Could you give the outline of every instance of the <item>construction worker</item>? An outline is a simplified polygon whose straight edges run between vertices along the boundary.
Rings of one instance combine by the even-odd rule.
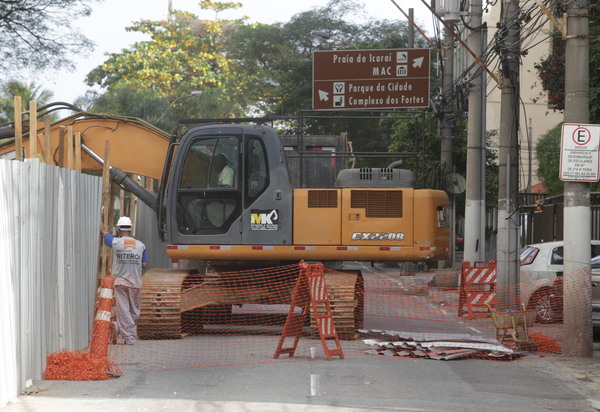
[[[231,163],[226,155],[221,153],[216,156],[214,161],[216,169],[219,171],[218,176],[218,181],[217,183],[219,186],[232,187],[234,186],[234,180],[235,174],[234,170],[231,166]]]
[[[114,290],[116,305],[117,343],[134,344],[137,334],[137,328],[136,324],[140,313],[142,280],[142,269],[146,268],[148,263],[146,248],[142,242],[132,237],[132,223],[129,217],[124,216],[119,218],[117,225],[118,236],[114,237],[106,231],[105,225],[101,222],[101,232],[105,245],[113,249],[112,275],[115,279]]]

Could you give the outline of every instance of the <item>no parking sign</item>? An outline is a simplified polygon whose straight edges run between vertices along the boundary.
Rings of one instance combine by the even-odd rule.
[[[595,182],[600,179],[599,159],[600,143],[600,125],[594,125],[570,124],[566,123],[562,125],[561,142],[560,171],[560,179],[564,181]]]

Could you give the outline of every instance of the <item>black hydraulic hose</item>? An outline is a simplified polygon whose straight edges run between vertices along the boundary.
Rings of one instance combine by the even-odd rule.
[[[147,190],[132,179],[127,173],[120,169],[112,166],[110,168],[110,179],[122,187],[123,189],[128,191],[136,196],[156,213],[158,213],[158,196],[154,193]],[[101,165],[104,165],[105,161],[88,147],[82,143],[82,149]]]
[[[156,194],[145,189],[131,178],[127,173],[120,169],[115,167],[110,167],[110,176],[111,180],[119,185],[124,189],[134,194],[143,202],[151,208],[156,213],[158,213],[158,204],[157,200],[158,198]]]

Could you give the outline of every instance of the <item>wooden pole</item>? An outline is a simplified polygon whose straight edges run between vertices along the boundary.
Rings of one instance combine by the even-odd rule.
[[[79,131],[75,133],[75,144],[74,148],[75,152],[75,170],[81,172],[81,166],[82,168],[81,161],[82,161],[81,157],[82,153],[81,146],[81,131],[80,133]]]
[[[66,140],[67,150],[67,168],[73,170],[74,168],[74,159],[73,140],[74,142],[73,133],[73,126],[67,126]]]
[[[49,116],[45,116],[44,131],[44,159],[45,163],[50,164],[51,162],[52,157],[51,152],[50,136],[51,120]]]
[[[110,143],[107,139],[105,143],[105,150],[103,172],[102,176],[103,192],[102,190],[103,223],[107,231],[111,232],[110,215],[110,192],[111,188],[110,179],[110,171],[109,167],[110,161]],[[101,247],[101,267],[99,276],[101,280],[108,274],[107,247]]]
[[[32,158],[36,157],[37,153],[37,104],[35,100],[31,100],[29,103],[29,157]]]
[[[64,151],[65,141],[65,137],[66,129],[64,126],[60,126],[59,129],[59,136],[58,149],[57,147],[58,153],[58,164],[56,164],[60,167],[65,167]]]
[[[23,161],[22,134],[22,113],[21,108],[22,102],[20,96],[14,96],[14,118],[15,140],[15,159],[19,161]]]
[[[133,226],[132,228],[133,230],[132,234],[135,236],[136,220],[136,216],[137,198],[134,194],[130,194],[129,213]],[[141,177],[140,175],[133,174],[132,177],[135,180],[140,181]]]

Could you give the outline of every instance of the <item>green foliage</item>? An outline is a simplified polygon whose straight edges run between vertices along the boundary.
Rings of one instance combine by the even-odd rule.
[[[89,5],[97,0],[46,0],[26,1],[0,0],[0,67],[0,73],[8,73],[23,69],[45,69],[74,68],[68,57],[73,54],[85,54],[91,49],[93,44],[76,29],[71,23],[79,17],[88,16],[92,10]]]
[[[392,121],[360,118],[356,113],[322,113],[319,120],[306,113],[312,106],[312,54],[315,50],[353,48],[402,48],[407,46],[407,22],[368,21],[363,24],[354,23],[355,19],[364,9],[364,4],[354,0],[332,0],[325,6],[295,15],[289,22],[271,25],[261,24],[248,24],[243,20],[220,20],[217,15],[214,21],[199,20],[191,13],[173,12],[169,21],[143,21],[135,24],[129,29],[150,35],[150,40],[137,43],[120,53],[111,55],[105,63],[88,74],[87,80],[90,85],[97,84],[110,90],[124,87],[139,91],[149,90],[168,102],[179,118],[226,117],[249,115],[282,115],[291,117],[301,113],[302,122],[289,121],[284,132],[296,133],[301,125],[303,134],[339,134],[347,131],[356,151],[367,152],[385,152],[390,142]],[[237,4],[204,1],[199,4],[204,9],[219,12]],[[367,158],[358,160],[358,165],[387,166],[390,160]],[[328,41],[311,35],[312,29],[330,32],[333,37]],[[417,38],[415,47],[426,47],[425,40]],[[201,91],[200,95],[188,97],[192,91]],[[125,110],[126,106],[119,103],[115,107]],[[128,111],[122,115],[135,115]],[[114,93],[106,97],[116,98]]]
[[[108,89],[113,88],[126,87],[136,90],[150,90],[170,103],[184,117],[200,117],[189,105],[190,101],[184,102],[180,100],[194,91],[202,92],[202,96],[211,96],[218,108],[226,108],[224,116],[230,116],[239,112],[239,106],[244,104],[245,98],[240,92],[243,79],[241,73],[232,73],[231,62],[224,47],[224,38],[243,21],[214,20],[200,20],[192,13],[173,11],[167,21],[142,21],[133,24],[128,30],[148,34],[152,39],[137,43],[119,53],[112,54],[106,62],[88,74],[87,81],[89,85],[97,84]],[[202,9],[213,10],[217,13],[229,7],[239,7],[239,3],[227,3],[204,1],[200,4]]]
[[[127,87],[114,87],[107,92],[101,95],[95,94],[89,94],[84,98],[77,101],[76,105],[90,112],[113,115],[125,115],[140,118],[161,129],[167,131],[174,131],[178,125],[176,114],[169,102],[151,90],[137,90]]]
[[[538,163],[537,175],[544,184],[548,190],[548,195],[553,195],[562,194],[564,190],[563,182],[559,178],[560,148],[562,123],[560,123],[541,136],[537,143],[535,156]]]
[[[564,110],[565,98],[565,47],[566,43],[558,34],[553,37],[553,48],[551,54],[533,66],[537,71],[543,88],[548,94],[548,101],[550,106],[556,110]],[[590,102],[589,106],[590,118],[590,122],[594,124],[600,123],[600,4],[596,3],[590,4],[589,35],[590,40],[589,55],[589,92]]]
[[[418,156],[404,160],[402,167],[414,171],[417,179],[417,187],[446,190],[447,174],[454,171],[464,176],[466,169],[466,122],[461,121],[456,124],[453,133],[453,162],[454,170],[447,170],[441,162],[441,143],[439,135],[439,124],[436,115],[430,111],[409,120],[398,120],[394,122],[392,134],[392,142],[388,150],[396,152],[417,152]]]
[[[312,106],[312,53],[317,50],[328,50],[388,48],[400,48],[407,47],[408,39],[408,25],[405,21],[370,20],[361,24],[352,22],[356,16],[364,7],[361,3],[353,0],[332,0],[327,5],[294,15],[289,22],[272,25],[250,25],[241,27],[233,33],[227,44],[231,58],[239,63],[241,68],[249,73],[248,90],[258,97],[260,109],[268,113],[284,115],[293,115],[302,110],[310,110]],[[311,30],[317,30],[329,33],[332,37],[327,40],[310,35]],[[415,47],[426,47],[425,40],[417,38]],[[259,89],[265,92],[261,97]]]
[[[560,178],[560,153],[562,126],[563,123],[560,123],[540,137],[537,144],[535,156],[538,163],[537,175],[547,188],[549,196],[564,194],[564,185]],[[600,182],[590,183],[590,191],[600,191]]]
[[[312,53],[318,50],[329,50],[389,48],[406,48],[408,43],[408,24],[403,21],[371,20],[361,24],[353,23],[364,8],[362,3],[352,0],[332,0],[325,6],[297,14],[288,22],[274,25],[251,25],[239,27],[228,40],[227,48],[230,52],[229,56],[244,70],[247,82],[243,84],[244,94],[256,96],[256,108],[266,114],[292,116],[300,114],[302,122],[291,121],[283,132],[298,133],[298,127],[302,127],[302,133],[311,135],[348,133],[348,138],[352,141],[354,152],[386,152],[390,141],[392,122],[384,116],[368,119],[373,113],[348,111],[311,113],[312,103]],[[364,158],[358,159],[357,166],[388,166],[390,159]],[[325,31],[332,36],[328,40],[310,35],[311,30]],[[427,47],[424,39],[417,37],[415,47]]]
[[[466,177],[467,155],[467,137],[466,120],[460,119],[455,122],[453,133],[453,170],[449,170],[441,161],[441,147],[439,133],[439,123],[434,113],[427,112],[413,119],[398,120],[394,122],[391,145],[388,150],[396,152],[415,152],[419,154],[415,157],[404,160],[402,167],[411,170],[416,173],[417,187],[447,190],[448,174],[454,171]],[[496,160],[496,153],[488,148],[486,152],[486,205],[490,208],[496,207],[498,191],[498,168]],[[464,195],[457,195],[457,211],[464,210]],[[492,131],[485,137],[488,145],[496,133]]]
[[[555,110],[564,110],[565,88],[565,43],[559,36],[553,36],[553,53],[538,63],[534,63],[534,67],[538,73],[538,77],[540,78],[542,87],[548,94],[548,104]]]
[[[47,89],[43,89],[41,85],[38,85],[33,82],[25,83],[15,80],[11,80],[0,84],[0,124],[14,121],[14,96],[20,96],[22,105],[21,110],[24,112],[29,111],[29,102],[33,100],[37,102],[38,107],[49,103],[53,97],[53,92]]]

